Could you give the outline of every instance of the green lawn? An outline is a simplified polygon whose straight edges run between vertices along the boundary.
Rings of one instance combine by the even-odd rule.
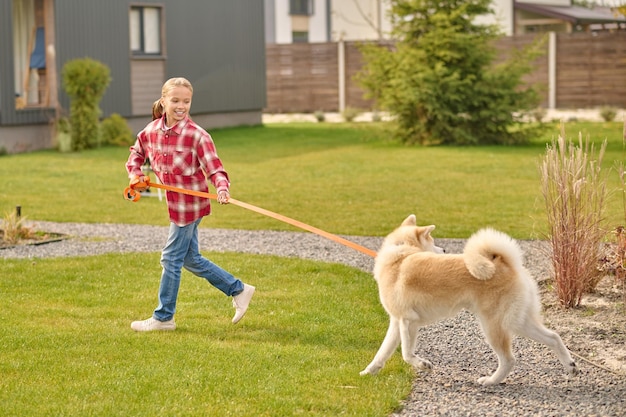
[[[359,377],[359,372],[370,362],[383,337],[388,322],[377,298],[374,281],[369,274],[348,267],[301,260],[237,254],[208,254],[212,260],[257,286],[258,291],[245,318],[236,327],[229,322],[234,311],[229,299],[202,280],[184,272],[176,318],[178,325],[176,332],[140,334],[129,329],[130,320],[146,318],[154,308],[160,270],[158,254],[118,254],[83,258],[36,260],[0,260],[0,292],[4,301],[0,316],[0,415],[5,416],[236,416],[381,416],[388,415],[410,391],[412,373],[397,354],[377,378]]]
[[[537,166],[549,141],[558,134],[558,126],[553,123],[544,137],[527,146],[517,147],[407,147],[385,141],[378,130],[344,124],[299,124],[217,130],[212,132],[220,155],[231,177],[233,197],[338,234],[383,236],[409,214],[416,213],[419,224],[437,224],[436,237],[466,237],[480,227],[491,226],[520,238],[542,238],[546,230],[544,205],[540,190],[540,180]],[[107,148],[73,154],[45,152],[0,157],[0,170],[3,186],[0,190],[0,213],[8,213],[21,204],[24,215],[31,219],[67,222],[113,222],[167,225],[164,203],[155,198],[144,198],[135,204],[122,200],[122,191],[127,184],[124,164],[129,151],[119,148]],[[612,167],[624,158],[621,123],[571,123],[566,129],[575,139],[580,131],[597,143],[606,137],[610,141],[604,164],[609,178],[609,187],[614,193],[618,191],[619,179]],[[204,227],[251,229],[294,230],[290,226],[234,206],[215,206],[215,216],[203,223]],[[610,200],[608,215],[610,224],[623,223],[624,213],[621,194],[617,192]]]
[[[159,254],[116,254],[66,259],[0,260],[0,292],[5,303],[0,311],[0,416],[53,415],[109,416],[113,415],[362,416],[388,416],[409,392],[414,374],[397,353],[379,376],[361,378],[357,373],[370,362],[385,333],[387,321],[370,274],[345,266],[304,260],[242,254],[207,254],[212,260],[259,288],[248,315],[237,327],[229,323],[233,310],[228,299],[204,282],[185,272],[181,288],[175,333],[139,334],[130,331],[129,321],[146,318],[155,306],[160,269]],[[542,237],[546,227],[537,166],[548,143],[559,131],[553,124],[545,136],[524,147],[407,147],[388,142],[372,125],[301,124],[228,129],[212,131],[220,155],[231,176],[233,197],[340,234],[384,236],[411,212],[416,214],[421,224],[437,224],[436,237],[466,237],[482,226],[493,226],[520,238]],[[0,157],[0,213],[11,213],[18,204],[27,218],[37,221],[167,224],[166,203],[146,197],[133,204],[121,198],[127,182],[124,166],[128,149],[109,148],[65,155],[52,151]],[[566,128],[575,138],[579,130],[596,142],[609,138],[609,147],[605,159],[611,195],[607,224],[623,224],[625,214],[614,164],[625,159],[621,123],[573,123]],[[294,228],[232,205],[215,207],[214,215],[202,227],[290,230]]]

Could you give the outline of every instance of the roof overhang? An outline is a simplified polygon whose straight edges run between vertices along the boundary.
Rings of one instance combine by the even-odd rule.
[[[517,10],[521,10],[542,15],[548,17],[570,22],[576,24],[587,24],[622,23],[626,23],[626,16],[614,15],[609,8],[602,8],[598,7],[591,9],[578,6],[552,6],[543,4],[525,3],[515,1],[513,7]]]

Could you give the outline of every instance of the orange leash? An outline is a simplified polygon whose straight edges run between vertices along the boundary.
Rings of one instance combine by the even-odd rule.
[[[376,252],[372,250],[362,246],[343,238],[310,225],[274,212],[231,198],[230,197],[229,203],[286,223],[321,236],[350,248],[354,249],[372,257],[376,257]],[[163,184],[151,182],[148,186],[165,190],[200,197],[217,200],[216,194],[184,189]],[[125,199],[135,202],[139,200],[141,194],[128,186],[124,191],[124,195]]]

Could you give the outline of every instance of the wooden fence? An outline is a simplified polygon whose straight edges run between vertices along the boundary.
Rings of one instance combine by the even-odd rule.
[[[267,89],[267,105],[264,111],[270,113],[313,112],[317,111],[336,112],[348,107],[365,110],[373,108],[373,103],[363,98],[364,91],[353,79],[362,66],[362,56],[358,48],[358,42],[268,45],[266,51]],[[524,82],[540,85],[542,95],[542,106],[548,108],[590,108],[604,106],[626,107],[626,32],[593,34],[582,33],[570,34],[551,34],[544,47],[546,52],[533,63],[534,71],[525,77]],[[533,34],[501,39],[495,44],[502,60],[513,50],[521,48],[535,40]]]

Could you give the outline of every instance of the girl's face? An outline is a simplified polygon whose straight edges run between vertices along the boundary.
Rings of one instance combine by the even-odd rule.
[[[161,102],[163,106],[166,117],[166,123],[167,127],[171,127],[180,121],[186,118],[190,109],[192,100],[192,92],[186,87],[182,86],[178,86],[171,89],[166,96],[161,98]]]

